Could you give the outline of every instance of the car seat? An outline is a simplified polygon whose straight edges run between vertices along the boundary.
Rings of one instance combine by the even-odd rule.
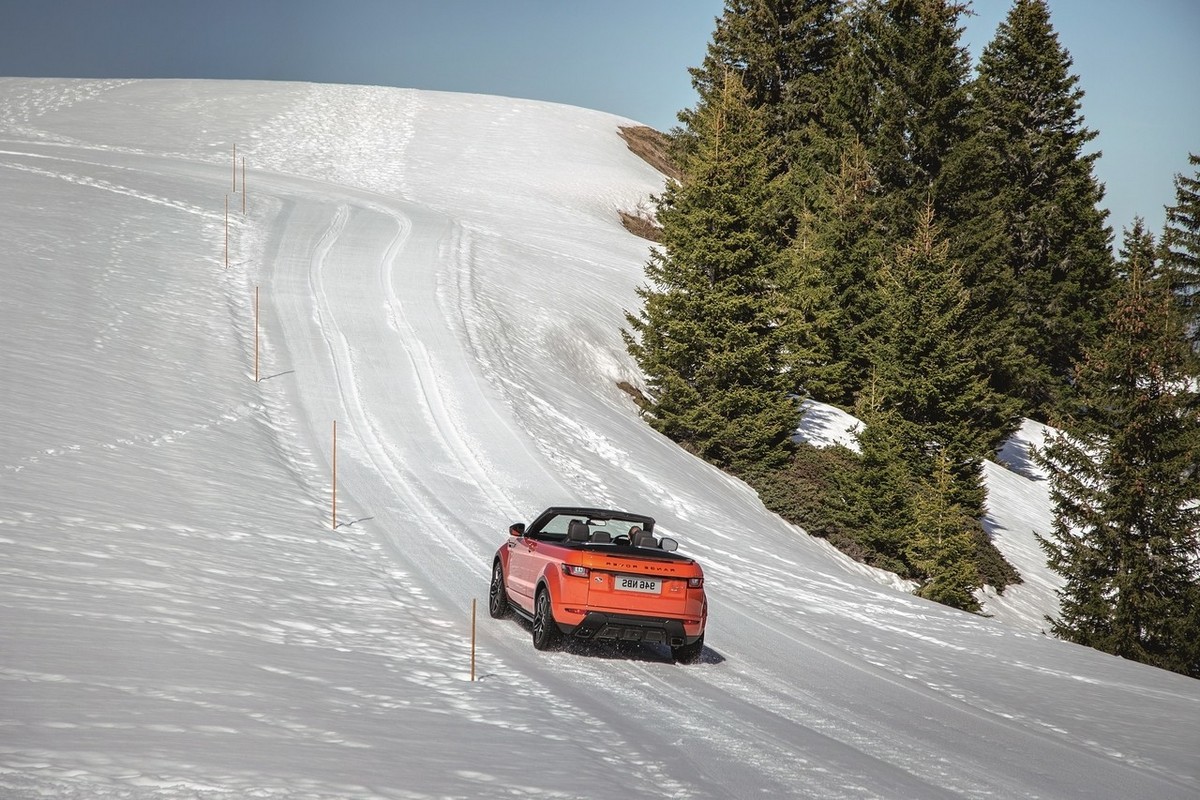
[[[590,532],[587,525],[581,520],[573,520],[569,523],[567,535],[567,540],[574,543],[587,542],[590,537]]]
[[[646,531],[642,531],[634,535],[631,544],[640,547],[657,547],[658,545],[657,541],[653,534]]]

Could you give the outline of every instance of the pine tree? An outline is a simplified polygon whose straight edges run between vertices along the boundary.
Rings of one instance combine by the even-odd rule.
[[[1064,577],[1059,618],[1050,620],[1055,635],[1117,655],[1200,677],[1200,626],[1195,606],[1200,597],[1200,569],[1195,558],[1200,549],[1200,397],[1183,323],[1165,281],[1150,279],[1154,272],[1154,244],[1139,222],[1126,235],[1122,255],[1123,288],[1106,322],[1107,335],[1087,355],[1076,371],[1077,397],[1063,434],[1053,437],[1038,458],[1049,473],[1056,514],[1052,535],[1041,540],[1052,568]]]
[[[982,55],[973,89],[974,107],[967,121],[972,136],[951,162],[943,178],[947,212],[966,224],[954,233],[955,255],[964,265],[979,314],[996,320],[988,339],[998,344],[994,355],[994,386],[1025,401],[1027,412],[1044,414],[1056,406],[1083,348],[1097,339],[1113,280],[1106,212],[1098,207],[1104,191],[1092,174],[1098,153],[1082,153],[1096,134],[1084,127],[1079,108],[1083,93],[1070,69],[1073,62],[1052,28],[1045,0],[1017,0]]]
[[[690,70],[694,87],[702,98],[714,92],[729,71],[740,74],[749,93],[749,105],[762,111],[768,138],[775,143],[770,171],[780,203],[776,204],[776,232],[784,242],[796,233],[798,220],[817,199],[825,173],[831,169],[833,157],[824,116],[831,90],[832,67],[836,59],[838,12],[844,0],[727,0],[701,67]],[[678,114],[684,127],[673,130],[672,142],[677,155],[684,155],[695,147],[694,117],[700,109],[690,109]]]
[[[861,396],[856,412],[865,425],[856,435],[859,445],[860,457],[852,483],[851,535],[864,551],[866,563],[908,578],[917,576],[909,565],[907,549],[912,524],[910,500],[921,480],[914,473],[910,455],[919,445],[919,434],[885,399],[875,393],[872,381]]]
[[[1194,347],[1200,348],[1200,155],[1189,154],[1189,163],[1198,168],[1194,177],[1186,177],[1181,174],[1175,177],[1176,205],[1165,208],[1167,217],[1163,237],[1164,261],[1183,309]]]
[[[981,359],[976,320],[969,314],[969,294],[961,284],[958,267],[949,260],[948,247],[934,224],[932,207],[920,213],[913,239],[897,248],[894,257],[879,271],[879,328],[871,344],[872,365],[886,402],[905,420],[919,429],[918,450],[909,454],[922,478],[932,476],[935,452],[950,459],[956,487],[955,498],[974,518],[982,515],[983,498],[981,462],[1015,428],[1015,406],[988,386],[986,365]]]
[[[826,176],[814,209],[801,217],[795,244],[796,257],[818,276],[828,295],[827,325],[821,329],[826,358],[820,370],[815,371],[810,387],[811,393],[823,401],[852,408],[860,391],[866,384],[872,367],[867,345],[872,338],[880,315],[875,287],[875,271],[885,246],[881,227],[876,214],[878,184],[861,142],[851,141],[841,151],[838,170]]]
[[[959,21],[968,5],[950,0],[868,0],[852,7],[845,30],[848,41],[841,47],[830,117],[843,145],[856,139],[864,144],[879,187],[878,213],[890,242],[898,242],[911,235],[913,222],[929,202],[941,216],[942,200],[936,192],[943,165],[966,136],[965,119],[969,102],[967,84],[970,68],[969,53],[959,42],[962,31]]]
[[[934,474],[922,482],[911,502],[912,531],[906,545],[908,560],[924,579],[916,592],[919,596],[947,605],[976,613],[981,607],[973,592],[982,585],[979,572],[973,561],[975,546],[971,532],[977,523],[954,500],[954,488],[949,459],[942,453],[938,456]]]
[[[797,395],[825,397],[832,386],[840,384],[841,377],[838,366],[832,363],[829,343],[840,331],[840,317],[834,303],[833,291],[827,276],[813,257],[810,241],[798,236],[785,248],[776,281],[778,290],[772,295],[777,304],[774,315],[778,321],[777,333],[782,343],[782,368],[791,376],[791,384]]]
[[[961,31],[957,23],[966,5],[946,0],[868,0],[848,6],[841,27],[829,107],[825,119],[826,141],[814,140],[814,150],[834,148],[820,192],[810,192],[808,231],[822,257],[821,265],[831,286],[840,323],[829,339],[831,378],[826,401],[851,406],[870,375],[871,359],[865,344],[876,336],[881,310],[876,274],[881,255],[909,239],[923,210],[932,203],[936,211],[942,201],[937,197],[938,175],[965,135],[963,125],[969,98],[964,88],[969,70],[968,53],[958,43]]]
[[[767,137],[783,143],[796,132],[821,119],[828,96],[828,74],[835,59],[837,42],[836,27],[841,0],[726,0],[724,14],[720,17],[701,67],[691,69],[692,84],[702,98],[719,90],[726,73],[733,71],[741,75],[749,93],[749,104],[764,111]],[[682,133],[686,140],[697,110],[686,110],[679,115],[686,128]],[[785,145],[776,155],[786,159],[789,151]]]
[[[730,71],[718,92],[703,98],[691,123],[696,139],[695,151],[684,161],[682,182],[669,184],[661,200],[662,249],[655,249],[645,270],[650,284],[638,290],[645,307],[637,314],[627,313],[626,344],[646,375],[652,398],[648,408],[651,423],[659,430],[718,466],[738,468],[753,463],[777,461],[785,455],[799,413],[790,395],[801,377],[784,369],[789,345],[797,335],[794,324],[781,325],[778,279],[784,257],[773,229],[773,197],[769,178],[771,158],[761,111],[751,106],[739,75]]]
[[[970,609],[971,602],[946,588],[961,586],[964,579],[977,585],[979,570],[955,567],[962,558],[970,565],[977,556],[971,531],[984,510],[981,460],[1013,428],[1013,406],[988,388],[972,318],[966,312],[968,299],[933,220],[931,208],[925,208],[911,241],[897,247],[892,257],[878,268],[879,325],[870,343],[871,373],[857,409],[866,426],[858,437],[862,456],[856,494],[860,543],[882,555],[872,562],[906,576],[936,580],[929,590],[943,597],[957,596],[953,604]],[[943,508],[954,510],[958,533],[965,535],[966,556],[948,545],[945,553],[926,540],[928,520],[914,516]],[[930,494],[940,462],[946,464],[947,478],[940,490],[945,503]],[[948,528],[934,538],[949,543]],[[924,499],[914,506],[916,495]]]

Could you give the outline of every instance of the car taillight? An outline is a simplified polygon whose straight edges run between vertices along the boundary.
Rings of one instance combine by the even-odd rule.
[[[688,588],[702,588],[704,579],[702,577],[692,577],[687,580]]]
[[[568,564],[563,563],[562,567],[564,574],[575,577],[587,578],[591,571],[586,567]]]

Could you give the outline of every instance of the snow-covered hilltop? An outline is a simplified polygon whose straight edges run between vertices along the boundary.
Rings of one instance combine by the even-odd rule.
[[[623,309],[634,307],[648,249],[617,218],[661,189],[661,177],[627,150],[615,129],[632,121],[581,109],[513,99],[363,87],[200,81],[101,82],[0,79],[0,783],[0,797],[122,798],[745,797],[1194,797],[1200,793],[1200,682],[1047,638],[1036,631],[1054,593],[1027,529],[1045,519],[1044,491],[1021,468],[1019,447],[988,470],[992,531],[1028,581],[987,602],[991,620],[925,602],[765,512],[747,487],[683,453],[644,424],[616,382],[639,380],[619,337]],[[574,501],[646,512],[705,565],[712,608],[702,663],[680,668],[655,648],[535,653],[520,622],[479,619],[477,678],[470,682],[471,601],[485,599],[491,555],[511,521]],[[337,529],[332,522],[333,423],[337,426]],[[260,381],[254,381],[257,288]]]

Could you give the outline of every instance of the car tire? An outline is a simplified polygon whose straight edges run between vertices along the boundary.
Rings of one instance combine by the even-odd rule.
[[[704,643],[704,637],[702,633],[701,635],[694,643],[677,646],[672,646],[671,651],[673,660],[678,663],[687,664],[694,663],[699,657],[703,649]]]
[[[557,647],[561,638],[561,632],[554,620],[549,590],[543,587],[537,594],[532,625],[532,637],[535,650],[550,650]]]
[[[489,613],[492,618],[501,619],[510,616],[511,610],[504,582],[504,576],[501,563],[498,559],[494,564],[489,592]]]

